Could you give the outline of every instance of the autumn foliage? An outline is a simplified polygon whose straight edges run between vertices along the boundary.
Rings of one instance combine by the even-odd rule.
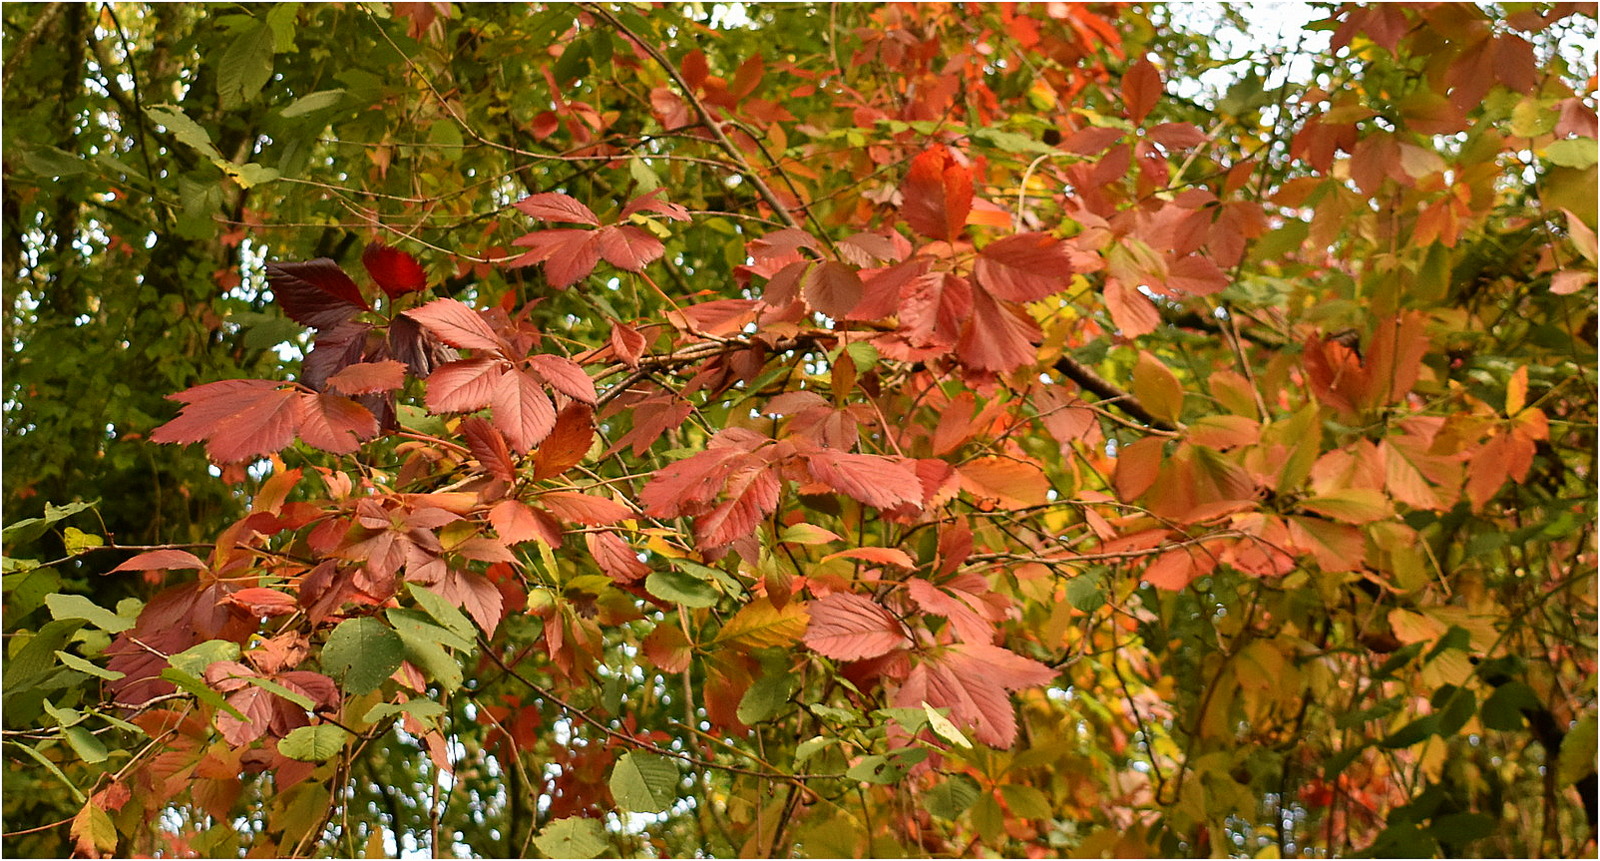
[[[1595,91],[1560,54],[1564,29],[1594,16],[1567,3],[1500,17],[1464,4],[1341,8],[1320,26],[1333,34],[1312,83],[1247,76],[1206,104],[1177,95],[1181,45],[1138,10],[1077,4],[772,9],[742,30],[595,4],[541,10],[398,3],[387,14],[307,7],[286,22],[306,53],[314,19],[367,28],[406,84],[372,109],[432,116],[428,135],[348,148],[335,176],[310,163],[218,161],[269,258],[256,272],[260,307],[303,327],[303,357],[270,376],[187,380],[139,444],[199,447],[242,506],[197,542],[124,543],[106,573],[145,590],[112,608],[87,588],[21,586],[50,567],[13,549],[76,516],[60,566],[110,559],[117,537],[92,534],[82,502],[7,527],[7,737],[13,769],[46,766],[68,809],[55,843],[80,854],[383,854],[408,846],[488,855],[833,855],[1580,854],[1594,847],[1594,290]],[[270,201],[314,192],[359,210],[368,223],[332,257],[282,253]],[[338,93],[226,74],[216,124],[258,98],[290,118],[346,104],[365,79],[349,74]],[[494,105],[506,85],[476,80],[474,62],[515,69],[544,100],[529,110]],[[464,56],[541,29],[562,38],[514,63]],[[828,40],[757,49],[785,21],[827,31]],[[495,206],[441,193],[482,176],[497,176]],[[362,121],[331,110],[312,137]],[[168,116],[175,145],[199,149],[194,132]]]

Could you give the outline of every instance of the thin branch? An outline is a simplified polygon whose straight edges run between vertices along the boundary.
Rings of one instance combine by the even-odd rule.
[[[1181,426],[1155,416],[1133,395],[1101,377],[1092,369],[1069,356],[1063,355],[1053,364],[1056,370],[1076,382],[1085,389],[1098,395],[1105,401],[1114,405],[1123,412],[1149,426],[1163,431],[1176,432],[1182,430]]]

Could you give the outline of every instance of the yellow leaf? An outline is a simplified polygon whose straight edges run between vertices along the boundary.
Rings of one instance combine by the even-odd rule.
[[[748,648],[778,647],[791,645],[804,634],[809,615],[804,605],[795,601],[788,602],[781,610],[777,608],[765,597],[759,597],[738,611],[723,627],[714,642]]]
[[[1176,421],[1181,413],[1183,402],[1183,389],[1175,375],[1158,358],[1146,351],[1141,351],[1133,372],[1132,392],[1152,415],[1167,421]]]
[[[1528,371],[1526,366],[1521,366],[1514,372],[1509,381],[1507,387],[1505,406],[1505,413],[1508,417],[1513,416],[1520,412],[1526,404],[1526,400],[1528,384]]]

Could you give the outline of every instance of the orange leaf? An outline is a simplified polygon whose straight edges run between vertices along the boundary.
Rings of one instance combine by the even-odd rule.
[[[1003,507],[1013,509],[1041,505],[1048,501],[1048,494],[1051,488],[1049,480],[1040,467],[1034,462],[998,456],[984,456],[957,467],[962,489],[981,499],[993,499]]]

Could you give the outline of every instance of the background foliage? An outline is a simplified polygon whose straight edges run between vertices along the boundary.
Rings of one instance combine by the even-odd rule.
[[[8,854],[531,855],[1585,855],[1595,847],[1595,100],[1592,4],[1325,7],[1294,52],[1237,49],[1238,11],[1095,5],[44,4],[4,7],[5,510],[4,849]]]

